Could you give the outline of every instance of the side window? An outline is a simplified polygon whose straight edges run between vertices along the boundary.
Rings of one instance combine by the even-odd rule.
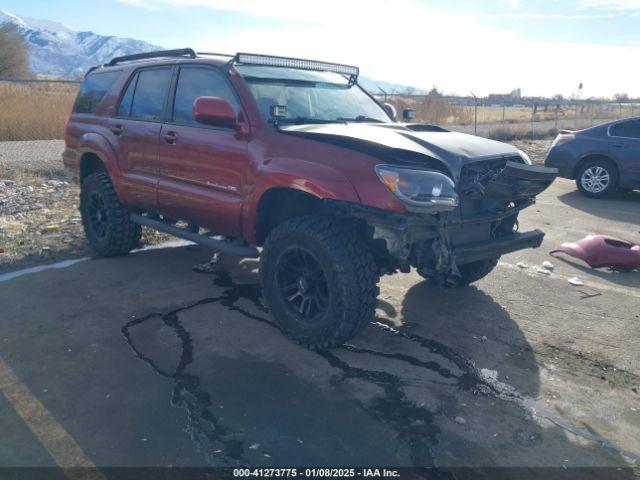
[[[235,111],[239,112],[239,105],[234,93],[226,81],[222,74],[210,68],[192,67],[183,67],[180,71],[176,91],[173,113],[173,121],[180,124],[199,125],[195,120],[193,114],[193,106],[196,98],[203,96],[212,96],[221,98],[229,102]]]
[[[109,89],[122,73],[118,71],[111,71],[113,72],[93,73],[86,77],[80,89],[73,108],[73,113],[94,113],[98,105]]]
[[[640,139],[640,120],[633,120],[619,123],[611,126],[610,131],[611,136],[631,138]]]
[[[164,69],[143,70],[138,73],[137,82],[133,96],[130,116],[132,118],[151,121],[156,121],[161,119],[165,100],[171,78],[171,68],[162,68]]]
[[[126,90],[122,98],[118,109],[117,116],[120,117],[129,117],[131,114],[131,109],[133,97],[137,82],[138,78],[137,72],[133,77],[128,85]]]

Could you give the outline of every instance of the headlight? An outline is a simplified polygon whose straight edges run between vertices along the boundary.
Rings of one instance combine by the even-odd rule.
[[[410,206],[417,207],[422,210],[427,209],[435,211],[442,211],[453,210],[458,204],[458,196],[455,191],[455,186],[453,181],[445,175],[436,171],[417,170],[386,165],[376,165],[376,172],[379,178],[390,191],[404,203]]]
[[[519,150],[517,150],[519,154],[523,159],[527,165],[532,165],[532,162],[529,156],[523,151],[518,149]]]

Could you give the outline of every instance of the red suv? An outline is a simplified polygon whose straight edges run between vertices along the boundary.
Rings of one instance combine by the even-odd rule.
[[[420,275],[450,288],[468,284],[488,275],[502,254],[540,245],[544,234],[539,231],[517,233],[517,213],[535,202],[535,196],[549,186],[558,172],[554,169],[533,166],[525,154],[509,145],[424,124],[396,123],[392,106],[380,104],[357,84],[357,67],[315,61],[249,54],[226,55],[198,53],[185,49],[120,57],[89,71],[80,90],[66,130],[65,167],[81,187],[80,209],[87,238],[99,256],[125,255],[138,244],[142,224],[237,256],[260,257],[263,294],[280,328],[298,342],[314,349],[341,345],[374,317],[380,275],[416,268]]]

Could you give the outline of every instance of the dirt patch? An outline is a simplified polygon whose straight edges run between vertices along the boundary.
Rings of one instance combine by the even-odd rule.
[[[35,141],[30,142],[0,142],[0,273],[11,271],[36,265],[85,256],[91,256],[93,252],[86,241],[78,209],[79,199],[79,187],[66,181],[61,158],[63,141]],[[141,245],[155,244],[166,240],[170,237],[144,228]]]

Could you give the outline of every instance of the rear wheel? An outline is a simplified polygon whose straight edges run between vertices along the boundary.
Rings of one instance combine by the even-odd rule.
[[[108,175],[103,172],[97,172],[86,177],[82,182],[80,197],[80,208],[85,234],[93,250],[100,256],[106,257],[110,256],[123,255],[127,253],[138,246],[141,235],[141,227],[131,221],[129,217],[130,213],[119,201],[112,183]]]
[[[603,198],[616,190],[618,182],[618,176],[616,168],[609,161],[597,159],[589,161],[580,167],[576,179],[576,184],[581,193],[592,198]]]
[[[284,332],[297,342],[309,348],[317,349],[339,346],[348,340],[373,319],[378,291],[378,273],[373,257],[364,242],[349,222],[321,216],[312,215],[291,219],[276,227],[267,237],[261,257],[261,271],[263,294],[276,321]]]

